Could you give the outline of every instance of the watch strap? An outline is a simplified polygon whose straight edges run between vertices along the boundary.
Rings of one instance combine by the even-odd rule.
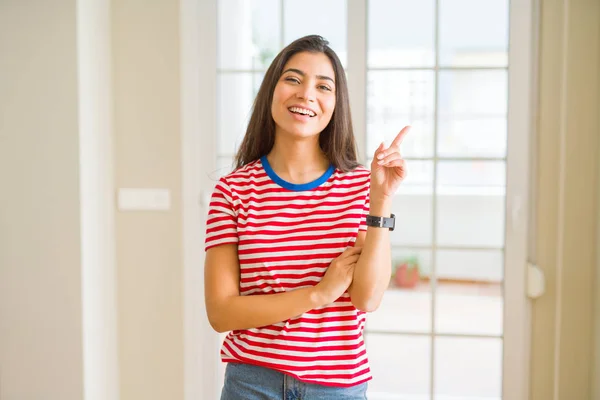
[[[393,231],[395,227],[395,215],[391,214],[390,218],[385,217],[375,216],[368,215],[366,218],[366,222],[367,226],[377,227],[382,228],[389,228],[390,231]]]

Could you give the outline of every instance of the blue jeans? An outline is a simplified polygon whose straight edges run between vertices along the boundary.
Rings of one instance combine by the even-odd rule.
[[[367,383],[360,384],[352,387],[333,387],[299,381],[295,378],[272,369],[241,363],[227,363],[224,384],[220,400],[342,400],[366,400]]]

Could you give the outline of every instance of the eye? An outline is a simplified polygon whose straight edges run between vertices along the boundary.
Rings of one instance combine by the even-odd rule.
[[[319,89],[327,91],[331,91],[333,90],[329,87],[325,85],[322,85],[318,86]]]
[[[299,79],[298,79],[294,77],[288,77],[286,78],[285,79],[285,80],[291,82],[299,84],[300,83]]]

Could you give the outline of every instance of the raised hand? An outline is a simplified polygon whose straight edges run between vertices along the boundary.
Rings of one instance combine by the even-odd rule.
[[[402,181],[404,180],[407,174],[405,162],[402,158],[400,150],[400,146],[404,138],[410,129],[410,126],[405,126],[399,133],[387,149],[382,142],[375,152],[371,166],[371,197],[387,198],[394,195]]]

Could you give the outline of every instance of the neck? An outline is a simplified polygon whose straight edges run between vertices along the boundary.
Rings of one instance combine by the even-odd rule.
[[[318,135],[308,138],[299,139],[291,137],[287,135],[276,135],[275,142],[271,152],[267,155],[267,159],[271,167],[276,174],[283,179],[291,183],[298,184],[307,183],[319,178],[330,167],[330,162],[320,148],[318,140]]]

